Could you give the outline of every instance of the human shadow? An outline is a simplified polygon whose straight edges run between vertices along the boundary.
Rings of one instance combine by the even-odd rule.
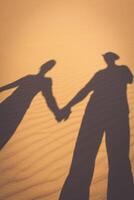
[[[134,190],[133,177],[129,158],[130,140],[129,115],[129,109],[127,99],[127,84],[132,83],[133,79],[133,76],[128,67],[124,66],[119,66],[114,63],[119,57],[116,53],[109,52],[103,55],[104,59],[107,64],[106,68],[96,73],[94,76],[80,92],[65,106],[64,111],[65,112],[73,106],[82,100],[91,92],[92,92],[91,98],[87,105],[82,121],[73,155],[73,157],[69,173],[67,177],[61,192],[59,200],[90,200],[90,187],[92,179],[95,166],[95,161],[99,147],[101,143],[104,132],[106,137],[106,146],[108,158],[109,170],[108,175],[108,179],[107,200],[134,200]],[[101,185],[101,179],[100,182]]]
[[[46,100],[46,102],[49,108],[53,113],[54,114],[57,121],[60,121],[59,117],[60,112],[52,91],[52,80],[49,78],[44,76],[47,72],[53,68],[57,61],[53,60],[49,60],[49,61],[42,65],[38,74],[34,75],[28,75],[14,82],[2,87],[0,87],[0,92],[9,89],[16,87],[17,87],[15,91],[0,104],[0,148],[1,150],[4,146],[9,140],[14,133],[23,118],[31,103],[33,99],[37,94],[37,93],[42,92],[42,94]]]

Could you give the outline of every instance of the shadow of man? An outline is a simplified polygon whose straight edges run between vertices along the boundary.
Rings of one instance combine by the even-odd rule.
[[[1,150],[11,137],[17,128],[23,118],[33,99],[37,93],[42,92],[42,94],[46,100],[46,102],[49,108],[53,113],[54,114],[57,121],[60,121],[60,112],[55,99],[53,95],[52,88],[52,80],[49,78],[43,76],[47,73],[47,72],[53,68],[57,61],[53,60],[49,60],[49,61],[42,65],[38,74],[34,75],[28,75],[14,82],[2,87],[0,87],[0,92],[12,88],[17,87],[17,89],[7,98],[0,104],[0,148]]]
[[[60,195],[60,200],[89,200],[90,187],[92,179],[95,166],[95,161],[99,147],[101,143],[104,131],[106,135],[106,146],[107,150],[109,167],[108,178],[107,200],[134,200],[134,190],[133,179],[129,157],[130,134],[129,123],[129,110],[127,100],[127,84],[133,82],[133,76],[128,67],[124,66],[119,66],[114,63],[119,57],[116,53],[109,52],[103,55],[104,59],[107,64],[106,68],[96,73],[92,79],[87,84],[68,104],[64,109],[65,114],[69,108],[71,114],[71,107],[73,106],[82,100],[87,96],[89,92],[93,91],[91,98],[86,108],[85,112],[79,132],[74,152],[70,170],[69,174],[65,182]]]

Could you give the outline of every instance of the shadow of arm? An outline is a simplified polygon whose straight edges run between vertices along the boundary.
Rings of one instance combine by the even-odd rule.
[[[86,86],[82,88],[75,96],[67,105],[67,107],[71,107],[83,100],[93,89],[94,81],[94,77],[85,85]]]
[[[132,75],[131,73],[128,81],[129,84],[132,84],[134,79],[133,73]]]
[[[17,80],[4,86],[0,87],[0,92],[13,88],[18,86],[23,82],[25,77],[22,78]]]
[[[46,100],[47,105],[49,108],[53,113],[57,121],[61,121],[60,112],[60,110],[57,104],[55,97],[53,96],[52,87],[52,83],[51,78],[48,83],[48,86],[46,90],[42,90],[42,94]]]
[[[125,71],[124,75],[124,79],[126,82],[126,83],[130,84],[134,83],[133,82],[134,77],[131,71],[128,66],[123,66],[124,68],[124,73]]]

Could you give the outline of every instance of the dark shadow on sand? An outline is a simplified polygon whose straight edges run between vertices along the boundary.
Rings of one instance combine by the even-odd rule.
[[[7,98],[0,104],[0,148],[1,150],[4,146],[9,140],[14,133],[23,118],[31,103],[33,99],[37,94],[37,93],[42,92],[42,94],[46,100],[46,102],[49,108],[54,114],[56,119],[58,120],[59,114],[59,109],[56,103],[56,101],[53,95],[52,88],[52,80],[49,78],[44,77],[44,73],[45,74],[57,63],[53,60],[51,60],[46,63],[42,65],[38,74],[36,75],[29,75],[22,78],[14,82],[2,87],[0,87],[0,92],[12,88],[17,87],[15,91]]]
[[[77,103],[84,99],[91,91],[93,92],[91,96],[90,100],[86,108],[82,121],[73,155],[70,171],[67,177],[61,192],[59,200],[90,200],[90,187],[92,179],[95,166],[95,161],[102,138],[105,132],[106,143],[106,147],[107,151],[109,168],[108,179],[107,200],[134,200],[134,190],[133,177],[129,158],[130,140],[129,115],[129,111],[127,99],[127,84],[132,83],[133,79],[133,76],[128,67],[124,66],[119,66],[115,64],[115,60],[119,58],[119,56],[113,53],[109,53],[105,54],[104,58],[107,64],[106,68],[96,73],[86,86],[73,98],[65,108],[65,110],[72,107]]]

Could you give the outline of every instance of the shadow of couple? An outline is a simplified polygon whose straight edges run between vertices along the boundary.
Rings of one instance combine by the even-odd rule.
[[[53,113],[57,121],[66,120],[72,112],[71,108],[82,100],[92,91],[92,95],[86,107],[80,128],[74,151],[70,170],[62,189],[59,199],[62,200],[89,200],[90,192],[90,187],[95,166],[95,160],[105,131],[107,155],[108,155],[108,162],[109,166],[108,179],[107,200],[134,200],[134,191],[133,178],[129,156],[130,142],[129,113],[129,108],[127,98],[127,85],[133,82],[133,75],[127,66],[120,66],[115,63],[119,58],[119,56],[112,52],[108,52],[103,55],[103,57],[107,65],[104,69],[96,73],[92,78],[72,99],[64,108],[60,109],[59,108],[53,95],[52,86],[52,79],[45,77],[46,73],[53,68],[56,63],[54,60],[51,60],[41,66],[39,73],[35,75],[28,75],[14,82],[0,88],[0,92],[12,88],[17,87],[17,89],[7,98],[0,104],[0,148],[1,150],[11,137],[23,118],[33,99],[39,91],[43,95],[49,108]]]

